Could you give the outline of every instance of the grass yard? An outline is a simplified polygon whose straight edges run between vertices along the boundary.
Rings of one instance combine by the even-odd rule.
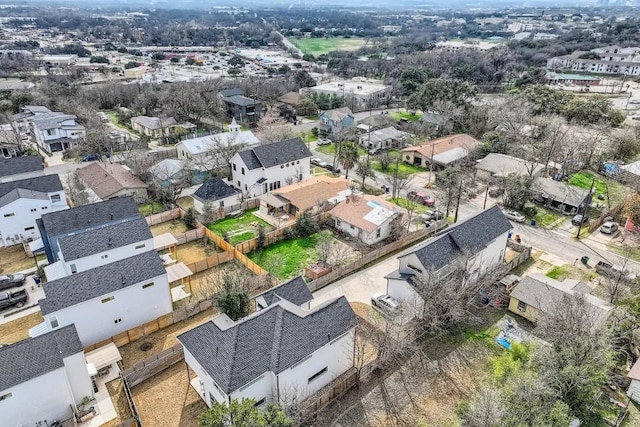
[[[264,269],[271,272],[282,281],[302,273],[305,266],[318,260],[318,250],[316,249],[317,235],[315,234],[307,237],[280,241],[261,250],[249,253],[248,257],[259,265]]]
[[[0,344],[10,344],[29,338],[29,329],[43,322],[44,320],[40,311],[32,314],[18,318],[9,322],[0,325]]]
[[[146,216],[153,215],[151,214],[159,213],[164,211],[164,209],[163,205],[157,202],[150,202],[148,203],[138,204],[138,209],[141,215]]]
[[[427,171],[426,169],[410,164],[403,162],[399,162],[397,165],[398,174],[404,176]],[[389,175],[394,175],[396,170],[396,164],[392,164],[386,169],[388,170],[383,170],[379,161],[374,159],[371,163],[372,163],[373,169],[378,172],[383,173]]]
[[[413,113],[413,114],[409,112],[395,112],[391,114],[392,118],[399,121],[401,119],[405,119],[408,121],[417,121],[422,117],[422,113]]]
[[[566,221],[566,217],[557,212],[543,208],[543,207],[533,205],[537,209],[536,214],[534,218],[538,227],[547,228],[555,228],[560,225],[565,221]]]
[[[33,258],[27,256],[21,244],[8,247],[0,248],[0,274],[14,273],[35,267],[35,262]],[[46,259],[46,255],[42,254],[37,256],[37,260],[41,260]]]
[[[344,38],[340,37],[332,38],[292,38],[287,39],[305,54],[310,54],[316,56],[339,50],[346,51],[353,51],[358,49],[366,44],[365,39],[359,38]]]
[[[633,260],[640,261],[640,248],[634,247],[622,246],[612,242],[607,245],[607,249],[612,252],[617,254],[623,257],[628,257]]]
[[[594,204],[597,203],[606,204],[607,189],[611,201],[611,205],[614,206],[624,200],[630,192],[628,188],[618,182],[605,178],[590,171],[582,171],[571,175],[568,183],[587,190],[591,189],[592,181],[595,194],[602,194],[606,197],[604,201],[598,201],[596,197],[594,197]]]
[[[315,150],[324,154],[335,156],[336,154],[337,149],[337,145],[334,143],[331,144],[322,146],[316,146]],[[363,148],[361,146],[357,146],[358,152],[360,156],[365,156],[367,155],[367,151]]]
[[[206,226],[215,233],[221,236],[228,234],[231,238],[234,233],[240,234],[250,232],[255,236],[257,235],[257,224],[262,224],[265,228],[265,232],[273,231],[273,227],[253,214],[259,209],[255,209],[246,211],[240,216],[236,218],[226,218]]]
[[[550,271],[546,273],[546,276],[553,279],[560,281],[562,281],[569,276],[569,269],[565,266],[554,266]]]
[[[388,200],[393,203],[401,207],[409,210],[409,209],[413,208],[414,216],[415,218],[419,214],[426,213],[429,209],[424,205],[417,203],[411,201],[407,199],[402,197],[396,198],[389,198]]]
[[[113,111],[108,111],[106,113],[111,123],[120,128],[128,131],[135,132],[130,126],[126,126],[120,123],[119,120],[119,116],[117,112]]]

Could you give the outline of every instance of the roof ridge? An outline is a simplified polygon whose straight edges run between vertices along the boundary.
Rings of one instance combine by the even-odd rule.
[[[280,355],[280,351],[283,334],[282,330],[284,323],[285,309],[282,307],[277,311],[275,324],[274,327],[274,337],[273,339],[270,357],[270,366],[273,372],[279,372]]]

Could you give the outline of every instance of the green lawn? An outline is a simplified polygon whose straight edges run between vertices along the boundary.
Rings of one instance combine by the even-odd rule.
[[[257,236],[255,231],[247,231],[241,233],[230,236],[229,241],[230,244],[234,246],[242,242],[244,242],[252,239]]]
[[[252,209],[244,212],[240,217],[234,218],[227,218],[208,225],[207,226],[210,230],[219,235],[230,234],[237,232],[238,236],[250,232],[255,236],[256,230],[253,226],[254,224],[259,223],[265,227],[265,232],[272,231],[273,227],[253,214],[259,209]]]
[[[397,166],[398,166],[398,171],[400,175],[407,175],[424,172],[427,170],[411,164],[403,162],[399,162]],[[373,160],[372,163],[373,168],[378,172],[383,173],[389,175],[395,175],[396,165],[392,164],[386,169],[388,170],[383,170],[379,161],[377,160]]]
[[[564,266],[554,266],[550,271],[546,273],[546,276],[551,278],[557,280],[561,281],[568,277],[568,273],[569,273],[568,269]]]
[[[557,212],[543,208],[539,206],[535,206],[537,211],[535,217],[537,227],[548,228],[554,228],[558,226],[563,223],[567,218]],[[563,221],[559,221],[562,219]]]
[[[130,126],[126,126],[120,123],[119,120],[119,116],[117,112],[113,111],[109,111],[106,113],[109,119],[113,124],[122,129],[130,131],[135,132]]]
[[[365,39],[359,38],[343,38],[339,37],[333,38],[291,38],[287,39],[306,54],[310,54],[316,56],[339,50],[350,51],[356,50],[361,47],[366,43]]]
[[[429,209],[424,205],[418,203],[412,202],[407,199],[402,197],[396,198],[389,198],[388,200],[394,204],[406,209],[410,209],[415,203],[415,206],[413,211],[415,215],[427,212]]]
[[[304,267],[317,261],[319,254],[316,248],[317,238],[317,234],[302,238],[298,238],[280,241],[263,249],[249,253],[248,257],[267,271],[270,269],[275,276],[282,280],[287,279],[302,273]]]
[[[141,215],[146,216],[165,211],[163,205],[157,202],[150,202],[148,203],[140,204],[138,205],[138,209]]]
[[[322,146],[317,146],[315,150],[324,154],[331,155],[335,156],[337,147],[338,146],[334,143],[331,144]],[[367,155],[367,151],[363,148],[361,146],[357,146],[359,155],[361,156],[365,156]]]
[[[405,119],[409,121],[418,121],[422,115],[422,113],[416,113],[412,114],[408,112],[395,112],[390,115],[396,120]]]
[[[606,178],[589,171],[583,171],[572,174],[568,183],[587,190],[591,188],[592,182],[595,195],[602,194],[606,197],[604,201],[599,201],[595,196],[593,203],[606,204],[607,188],[609,192],[609,196],[611,200],[611,205],[614,206],[624,200],[629,193],[629,189],[618,182]]]
[[[640,261],[640,248],[627,247],[623,247],[614,243],[610,243],[606,246],[608,250],[619,255],[623,257],[628,257],[633,260]]]

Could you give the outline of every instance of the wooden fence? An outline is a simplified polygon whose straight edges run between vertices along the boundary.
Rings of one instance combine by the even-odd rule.
[[[171,210],[166,211],[156,214],[145,217],[148,225],[150,226],[162,223],[168,221],[180,218],[182,217],[182,211],[179,207]]]
[[[211,300],[205,300],[186,305],[156,319],[147,323],[114,336],[108,339],[92,345],[85,348],[85,353],[113,342],[118,348],[132,342],[136,341],[160,329],[163,329],[202,312],[212,308],[213,304]]]
[[[507,267],[511,270],[515,269],[517,267],[528,260],[529,259],[531,255],[532,249],[531,247],[526,247],[521,251],[519,252],[518,256],[517,256],[512,259],[507,263]]]
[[[224,263],[230,261],[234,259],[234,251],[227,251],[223,252],[220,252],[203,259],[197,261],[186,265],[191,272],[195,274]]]
[[[136,407],[131,391],[130,387],[127,382],[125,378],[121,374],[122,382],[124,391],[132,414],[134,423],[138,427],[142,427],[140,420],[139,414]]]
[[[303,419],[312,417],[334,400],[339,397],[358,383],[359,379],[358,373],[355,367],[352,368],[315,393],[310,396],[301,403],[301,414]]]
[[[205,236],[204,227],[199,227],[181,234],[175,235],[174,236],[178,242],[177,241],[177,245],[185,244],[186,243],[203,238]]]
[[[162,371],[172,366],[176,363],[184,359],[184,351],[181,344],[177,344],[172,347],[150,357],[121,372],[121,376],[127,383],[129,387],[133,387]]]
[[[268,273],[257,264],[250,260],[245,254],[238,250],[219,236],[210,230],[206,228],[204,230],[206,236],[216,244],[220,248],[224,251],[229,251],[233,253],[233,259],[236,259],[252,272],[257,275],[264,275]]]

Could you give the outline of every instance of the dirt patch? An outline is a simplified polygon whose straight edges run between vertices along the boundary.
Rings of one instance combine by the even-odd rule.
[[[35,262],[33,257],[28,257],[23,249],[22,245],[16,245],[10,247],[0,248],[0,273],[5,274],[18,272],[35,267]],[[37,258],[38,261],[46,259],[46,255],[39,255]]]
[[[228,262],[195,274],[191,276],[191,297],[180,304],[192,303],[203,299],[212,296],[215,291],[212,284],[208,282],[208,278],[212,277],[214,278],[218,276],[227,268],[235,268],[238,266],[244,266],[238,262]],[[267,288],[262,289],[257,289],[251,292],[253,294],[257,294],[266,290]],[[189,286],[185,278],[185,291],[189,292]],[[253,273],[246,269],[247,274],[252,275]]]
[[[29,337],[29,329],[43,322],[44,320],[40,311],[26,316],[24,316],[0,325],[0,344],[11,344]]]
[[[176,246],[173,252],[173,257],[179,262],[183,262],[186,264],[190,264],[208,257],[216,253],[217,249],[215,244],[207,238],[204,238]]]
[[[188,229],[184,222],[178,219],[177,220],[173,220],[154,225],[149,228],[154,236],[158,236],[166,233],[170,233],[175,235],[185,233]]]
[[[132,389],[135,404],[140,416],[142,425],[149,426],[197,427],[197,416],[208,408],[189,383],[189,378],[194,378],[195,374],[191,371],[188,376],[186,364],[178,361],[178,363],[156,375]]]
[[[123,386],[121,378],[118,378],[106,383],[106,386],[118,417],[102,425],[101,427],[114,427],[118,425],[122,422],[132,417],[132,415],[126,395]]]

